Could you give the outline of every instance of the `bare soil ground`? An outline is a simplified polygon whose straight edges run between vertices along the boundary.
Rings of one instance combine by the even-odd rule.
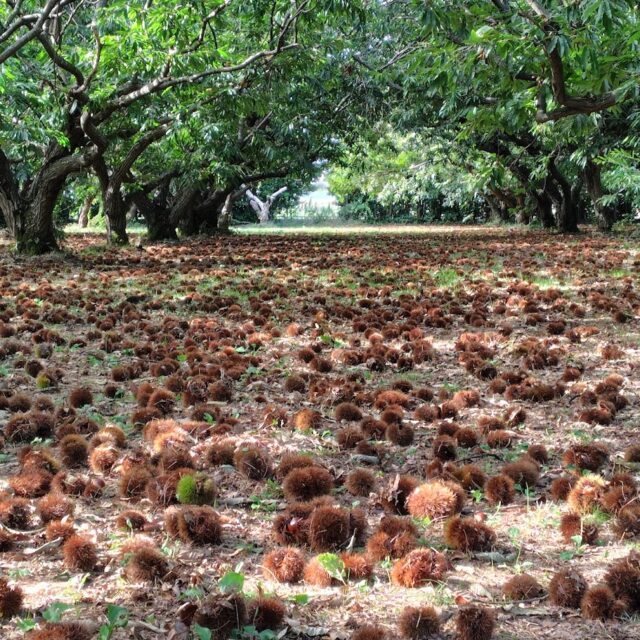
[[[459,608],[476,603],[496,612],[495,639],[640,639],[640,617],[632,605],[606,621],[586,619],[580,610],[555,606],[545,593],[554,573],[570,567],[582,573],[590,587],[602,582],[613,562],[640,548],[640,526],[620,529],[620,508],[639,520],[632,480],[640,481],[640,466],[631,447],[640,445],[640,242],[592,235],[557,237],[540,232],[447,228],[434,232],[355,235],[246,235],[110,250],[91,236],[69,236],[64,254],[30,260],[0,253],[0,543],[0,574],[25,594],[20,612],[0,621],[1,639],[30,638],[50,620],[83,620],[102,638],[191,638],[194,611],[220,592],[219,580],[230,572],[243,575],[245,596],[275,595],[286,604],[286,617],[270,637],[348,639],[362,624],[380,624],[398,639],[397,619],[405,606],[434,605],[443,622],[439,638],[456,638],[455,618]],[[439,478],[464,483],[463,465],[475,464],[485,475],[479,487],[467,484],[462,514],[489,526],[497,536],[486,552],[453,548],[443,534],[445,518],[404,516],[418,526],[418,546],[443,552],[451,566],[442,579],[413,589],[392,582],[393,559],[375,561],[370,579],[340,579],[335,586],[278,583],[262,573],[263,556],[284,544],[274,534],[274,520],[285,513],[285,534],[293,537],[306,522],[288,513],[279,464],[290,453],[306,454],[331,474],[334,506],[363,510],[369,528],[364,536],[348,536],[328,552],[338,554],[348,546],[364,554],[401,476],[413,476],[419,484]],[[215,482],[214,508],[223,529],[220,544],[196,544],[167,528],[164,508],[176,510],[175,482],[162,503],[144,488],[123,490],[123,480],[134,469],[147,471],[149,478],[190,475]],[[558,526],[571,507],[550,489],[558,477],[574,481],[588,470],[565,455],[578,445],[602,452],[592,471],[603,484],[582,514],[582,525],[599,527],[590,545],[583,534],[564,542]],[[481,484],[527,454],[531,445],[543,445],[549,453],[529,486],[516,478],[516,494],[510,505],[491,502]],[[95,545],[96,560],[83,567],[68,560],[64,539],[44,521],[61,517]],[[142,540],[161,552],[167,565],[153,580],[138,580],[126,569]],[[545,590],[544,595],[510,603],[501,592],[506,581],[518,574],[531,574]],[[347,477],[361,467],[373,472],[373,486],[363,495],[351,495]],[[256,446],[267,465],[262,479],[241,463],[239,453]],[[105,630],[109,603],[127,609],[128,625]],[[145,516],[141,530],[117,527],[117,517],[130,508]],[[624,505],[602,501],[624,472]],[[403,447],[386,424],[397,424],[414,439]],[[464,446],[455,437],[459,429],[471,429],[478,443]],[[355,405],[364,420],[346,421],[343,403]],[[318,545],[299,544],[307,561],[322,551]],[[371,438],[369,417],[385,421],[377,438]],[[391,408],[378,394],[392,389],[398,392]],[[439,434],[451,434],[453,446],[438,448]],[[234,637],[254,638],[246,620]],[[42,496],[52,496],[55,508],[47,512]]]

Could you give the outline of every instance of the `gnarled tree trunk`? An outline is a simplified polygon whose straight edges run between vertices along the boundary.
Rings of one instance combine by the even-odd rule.
[[[237,189],[228,194],[217,218],[217,228],[220,233],[228,233],[232,219],[233,209],[233,205],[248,189],[247,185],[243,184]]]
[[[578,231],[578,209],[576,199],[576,194],[560,171],[555,163],[555,157],[551,156],[548,164],[550,176],[554,179],[559,188],[551,191],[551,196],[556,206],[556,223],[558,230],[564,233],[574,233]]]
[[[54,210],[59,196],[69,176],[80,171],[88,166],[95,160],[97,149],[91,148],[77,154],[72,154],[55,143],[48,148],[42,167],[34,177],[21,191],[13,174],[10,162],[4,153],[0,151],[0,205],[10,233],[15,240],[18,252],[37,255],[58,249],[54,223]]]
[[[269,221],[271,208],[277,198],[287,191],[287,187],[283,187],[272,194],[263,201],[249,189],[246,190],[247,197],[251,206],[256,213],[260,224],[265,223]]]
[[[596,217],[596,222],[599,229],[606,232],[610,231],[617,220],[617,213],[614,206],[603,204],[601,200],[604,194],[601,177],[601,167],[589,157],[584,170],[584,178],[587,191],[592,201],[594,210]]]

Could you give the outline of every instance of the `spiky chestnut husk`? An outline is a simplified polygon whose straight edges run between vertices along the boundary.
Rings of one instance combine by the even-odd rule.
[[[146,517],[142,513],[135,510],[126,510],[119,514],[116,520],[116,525],[119,529],[130,530],[142,530],[147,523]]]
[[[68,622],[58,622],[60,623],[47,622],[38,629],[30,631],[25,635],[25,640],[89,640],[95,635],[94,630],[89,626],[81,622],[73,621]]]
[[[104,444],[94,448],[89,456],[89,467],[95,474],[108,475],[116,463],[120,455],[120,452],[118,448],[109,444]]]
[[[632,538],[640,535],[640,504],[635,503],[621,509],[614,521],[613,528],[615,534],[621,538]]]
[[[308,536],[309,544],[314,551],[333,551],[345,546],[354,534],[357,540],[362,540],[366,521],[359,510],[348,511],[342,508],[329,507],[317,507],[310,515],[308,529]]]
[[[568,506],[574,513],[585,514],[594,510],[599,504],[600,500],[606,489],[606,483],[602,477],[590,474],[579,478],[569,493],[567,499]]]
[[[573,476],[565,476],[554,479],[550,489],[551,496],[554,501],[566,501],[571,490],[576,482],[576,478]]]
[[[340,449],[345,450],[354,449],[359,443],[365,439],[365,435],[358,426],[348,426],[340,429],[336,432],[336,440]]]
[[[602,496],[600,500],[600,504],[605,512],[612,514],[616,514],[626,507],[637,504],[637,493],[635,487],[621,485],[623,486],[613,486],[606,491]]]
[[[543,465],[549,463],[549,455],[548,451],[544,445],[539,445],[535,444],[529,446],[527,450],[527,455],[538,463]]]
[[[307,501],[320,496],[329,494],[333,487],[333,480],[331,474],[325,469],[321,467],[311,466],[305,466],[307,467],[295,468],[288,473],[283,482],[282,486],[285,497],[288,501]]]
[[[562,461],[565,466],[572,466],[580,470],[586,470],[596,472],[609,460],[609,452],[606,446],[599,443],[592,443],[590,444],[574,445],[563,454]]]
[[[94,570],[98,562],[98,558],[96,546],[90,539],[85,536],[79,535],[73,535],[68,538],[63,545],[62,550],[64,564],[67,569],[76,571],[89,572]]]
[[[269,629],[274,630],[278,628],[282,625],[286,613],[286,609],[283,603],[279,599],[272,597],[260,597],[250,601],[247,608],[247,620],[248,624],[255,627],[258,632]]]
[[[45,536],[48,541],[51,541],[60,538],[65,542],[70,536],[77,534],[72,520],[54,520],[49,522],[45,531]]]
[[[147,403],[146,408],[150,409],[154,409],[158,411],[163,415],[167,415],[172,412],[175,406],[175,395],[167,389],[156,389],[150,396]]]
[[[158,506],[166,507],[177,502],[176,490],[180,478],[184,475],[189,475],[193,471],[189,468],[188,473],[183,473],[180,469],[170,473],[151,478],[146,484],[145,491],[147,496],[152,503]]]
[[[292,470],[300,468],[315,466],[315,462],[311,456],[293,453],[287,453],[282,456],[275,473],[276,479],[282,481]]]
[[[18,454],[18,458],[23,472],[38,471],[44,471],[51,474],[59,472],[62,467],[61,463],[55,456],[52,450],[47,448],[35,449],[30,446],[27,446],[22,448]]]
[[[385,432],[385,436],[388,441],[399,446],[404,446],[402,447],[410,446],[414,440],[414,431],[412,427],[406,424],[392,423],[387,426]]]
[[[193,618],[193,622],[210,630],[212,640],[227,640],[234,630],[240,630],[246,624],[247,618],[246,606],[244,598],[240,593],[230,595],[210,595],[202,601]]]
[[[198,544],[220,544],[222,536],[222,527],[219,515],[209,506],[187,506],[185,507],[169,507],[165,513],[165,525],[169,534],[180,539],[184,542]]]
[[[335,407],[334,414],[336,421],[340,422],[344,421],[351,422],[356,422],[362,420],[363,417],[362,412],[356,405],[348,402],[344,402],[339,404]]]
[[[255,447],[242,447],[235,452],[234,457],[234,465],[238,471],[251,480],[262,480],[272,475],[272,461],[268,454]]]
[[[293,547],[286,547],[272,550],[264,557],[262,566],[264,578],[271,580],[276,580],[277,582],[293,584],[298,583],[302,578],[304,567],[304,556],[301,551]]]
[[[118,486],[119,495],[124,498],[133,499],[139,499],[144,493],[148,483],[152,477],[151,473],[146,467],[140,466],[135,466],[124,472],[119,481]]]
[[[216,495],[216,487],[213,479],[202,473],[184,474],[179,480],[176,486],[176,495],[177,499],[181,504],[200,505],[209,505],[213,503]]]
[[[88,456],[88,444],[86,440],[83,436],[76,434],[70,434],[62,438],[59,445],[62,462],[67,468],[74,468],[86,465]]]
[[[340,557],[344,565],[345,575],[348,580],[357,581],[368,580],[372,577],[373,571],[373,564],[371,558],[365,553],[345,553],[340,553]]]
[[[586,591],[588,586],[586,581],[582,574],[575,569],[567,568],[556,573],[552,578],[548,586],[550,600],[554,605],[564,607],[578,609],[583,596]]]
[[[290,393],[294,392],[298,392],[303,393],[306,389],[306,384],[305,379],[298,375],[292,374],[285,379],[284,386],[285,390]]]
[[[626,602],[631,610],[635,612],[640,611],[640,554],[637,552],[631,552],[628,556],[613,563],[608,569],[605,575],[605,581],[611,589],[616,597]]]
[[[231,443],[214,443],[205,451],[205,458],[208,464],[213,466],[226,465],[233,465],[233,461],[235,448]]]
[[[502,468],[502,473],[510,477],[518,485],[531,488],[535,486],[539,477],[539,470],[536,462],[532,459],[525,456],[519,460],[512,463],[505,464]]]
[[[360,468],[352,471],[347,477],[345,483],[345,487],[350,494],[359,497],[367,497],[375,489],[375,476],[369,469]]]
[[[183,468],[194,468],[194,463],[189,453],[189,451],[180,447],[172,447],[162,451],[159,455],[153,456],[150,462],[156,465],[159,472],[168,473],[176,469]]]
[[[444,538],[445,542],[450,548],[462,551],[488,551],[493,547],[496,541],[496,535],[494,531],[486,525],[471,518],[461,518],[457,516],[445,521],[444,532]]]
[[[29,528],[30,514],[29,502],[23,498],[10,498],[5,500],[0,501],[0,523],[8,527],[21,530]]]
[[[445,435],[440,435],[433,440],[432,447],[435,457],[442,461],[455,460],[457,457],[457,442],[453,437]]]
[[[640,462],[640,445],[633,445],[625,449],[624,456],[624,460],[627,462]]]
[[[592,586],[586,591],[582,598],[580,606],[582,614],[585,618],[595,620],[605,620],[614,618],[624,613],[627,607],[623,601],[616,599],[614,592],[605,584]]]
[[[398,559],[403,557],[416,548],[418,540],[417,537],[407,532],[391,535],[382,531],[378,531],[371,536],[367,542],[366,550],[370,557],[375,561],[381,561],[388,557],[392,559]]]
[[[461,510],[465,501],[464,491],[459,484],[448,481],[435,480],[421,485],[410,494],[407,500],[407,508],[412,517],[427,517],[434,519],[450,517]]]
[[[85,387],[73,389],[70,393],[68,399],[70,407],[76,408],[80,408],[89,405],[93,405],[93,395],[90,389]]]
[[[53,520],[59,520],[66,516],[72,515],[75,508],[74,502],[63,495],[58,493],[49,493],[38,501],[37,506],[37,511],[43,523],[46,524]]]
[[[282,513],[278,515],[274,518],[272,530],[274,539],[279,543],[285,545],[297,544],[304,545],[308,543],[308,536],[309,518],[312,512],[315,507],[314,502],[308,503],[302,502],[292,504]]]
[[[534,577],[527,574],[515,575],[505,583],[502,588],[502,593],[505,598],[509,600],[528,600],[541,597],[545,592],[543,588]]]
[[[397,475],[390,483],[381,496],[381,502],[385,511],[402,515],[406,515],[409,513],[407,507],[407,500],[411,493],[420,485],[420,481],[416,477],[405,475]]]
[[[471,605],[460,609],[455,621],[458,634],[458,640],[490,640],[493,634],[495,628],[496,618],[495,614],[492,610],[479,606]]]
[[[18,587],[11,587],[5,578],[0,578],[0,618],[10,618],[19,613],[22,606],[23,598],[23,591]]]
[[[8,478],[9,485],[13,490],[15,495],[19,497],[35,498],[40,497],[46,494],[50,488],[53,477],[51,473],[42,469],[33,469]]]
[[[14,539],[12,535],[8,532],[0,528],[0,553],[4,553],[13,549],[14,543]]]
[[[574,542],[573,538],[577,536],[581,536],[581,543],[591,545],[596,543],[599,534],[599,530],[596,524],[583,522],[581,515],[572,513],[562,515],[560,523],[560,532],[563,540],[566,544],[570,544]]]
[[[477,445],[479,440],[477,432],[471,428],[460,428],[456,433],[454,437],[456,441],[457,445],[463,448],[471,448]]]
[[[353,632],[350,640],[388,640],[389,636],[385,628],[378,625],[363,625]]]
[[[121,428],[114,425],[107,425],[96,433],[92,438],[89,445],[94,448],[103,444],[110,444],[121,449],[126,447],[127,441],[126,434]]]
[[[87,476],[81,474],[77,474],[64,470],[62,470],[55,475],[51,484],[51,492],[62,493],[60,494],[79,496],[83,494],[88,484],[89,480]]]
[[[322,423],[322,415],[318,412],[308,408],[305,408],[295,413],[291,421],[293,428],[302,431],[307,431],[320,428]]]
[[[408,640],[426,640],[437,635],[440,630],[440,620],[438,615],[434,608],[430,606],[423,606],[419,607],[405,607],[400,616],[398,622],[398,627],[402,636]]]
[[[487,436],[487,445],[491,448],[508,448],[512,446],[516,437],[511,433],[505,430],[496,430],[490,432]]]
[[[423,586],[430,582],[441,580],[449,568],[449,563],[443,554],[429,549],[415,549],[402,558],[395,562],[392,569],[391,576],[392,583],[397,585],[411,588]]]
[[[124,569],[123,574],[129,581],[136,582],[149,581],[149,582],[161,580],[166,576],[169,570],[169,566],[167,560],[160,550],[150,545],[141,544],[130,556]]]

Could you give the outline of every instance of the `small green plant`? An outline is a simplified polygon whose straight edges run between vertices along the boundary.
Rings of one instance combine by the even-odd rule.
[[[311,597],[304,593],[299,594],[294,594],[288,597],[288,600],[296,604],[301,605],[305,605],[309,603]]]
[[[22,618],[22,617],[17,618],[16,625],[20,630],[25,632],[30,631],[36,628],[37,624],[35,620],[32,616]]]
[[[459,282],[461,278],[454,268],[446,268],[438,270],[434,275],[434,278],[439,288],[448,288],[456,286]]]
[[[224,574],[219,580],[218,585],[222,593],[237,593],[242,592],[245,580],[245,575],[240,572],[241,566],[240,564],[236,569],[236,571],[230,571]]]
[[[184,590],[179,594],[178,599],[181,600],[202,599],[205,595],[204,589],[200,587],[194,586],[195,587],[190,587]]]
[[[511,542],[516,549],[517,553],[515,563],[518,564],[522,553],[522,541],[520,540],[521,532],[518,527],[510,527],[507,532]]]
[[[27,577],[31,575],[31,570],[27,568],[15,568],[7,570],[7,574],[10,578],[14,579]]]
[[[583,544],[583,538],[581,534],[576,535],[571,537],[574,547],[575,548],[561,552],[559,555],[560,560],[566,561],[570,561],[574,558],[584,555],[587,545]]]
[[[278,636],[272,629],[266,629],[262,631],[258,631],[255,626],[246,626],[241,629],[234,630],[231,636],[233,640],[276,640]]]
[[[192,627],[193,634],[196,639],[201,640],[212,640],[212,631],[205,627],[203,627],[196,623]]]
[[[58,602],[52,602],[42,614],[43,619],[47,622],[55,623],[60,622],[64,613],[69,610],[74,606],[66,603]]]
[[[346,572],[345,565],[341,558],[335,554],[331,553],[322,553],[317,556],[317,560],[322,567],[332,578],[344,583],[346,582]]]
[[[98,636],[99,640],[109,640],[117,629],[127,627],[129,620],[129,612],[126,608],[111,604],[108,604],[106,613],[107,621],[108,622],[100,626]]]

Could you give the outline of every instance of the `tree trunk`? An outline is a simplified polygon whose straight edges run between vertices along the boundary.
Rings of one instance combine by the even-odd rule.
[[[107,231],[107,241],[112,244],[121,245],[125,245],[129,242],[126,230],[128,205],[123,198],[119,188],[115,188],[110,182],[103,193],[104,209]]]
[[[225,201],[218,215],[217,222],[217,230],[222,233],[229,233],[230,225],[232,218],[234,202],[242,196],[248,189],[247,185],[241,185],[239,188],[229,193],[225,199]]]
[[[93,195],[88,195],[83,202],[79,215],[79,219],[78,220],[80,228],[85,229],[88,227],[89,217],[89,213],[91,209],[95,196]]]
[[[263,224],[269,221],[271,208],[278,197],[287,191],[287,187],[282,187],[263,201],[249,189],[246,189],[246,193],[250,205],[258,216],[259,223]]]
[[[584,171],[584,178],[587,191],[592,201],[598,228],[602,231],[609,232],[617,220],[616,210],[614,206],[602,204],[601,199],[604,196],[601,178],[601,167],[590,158],[588,158]]]
[[[19,253],[38,255],[58,249],[54,224],[54,212],[56,203],[69,175],[80,171],[94,161],[97,153],[97,148],[86,150],[81,154],[74,155],[53,142],[47,150],[42,166],[31,182],[20,192],[6,156],[0,150],[0,204],[11,235],[16,241],[16,246]]]
[[[147,240],[155,242],[166,240],[177,240],[176,228],[171,219],[171,211],[168,207],[162,206],[149,198],[144,194],[134,194],[132,197],[140,213],[144,218],[147,228]]]
[[[556,225],[558,230],[563,233],[573,233],[578,232],[578,209],[572,188],[555,163],[555,156],[549,157],[548,166],[550,176],[558,186],[557,190],[548,179],[549,190],[550,195],[556,206]]]
[[[539,190],[531,193],[533,200],[535,204],[537,217],[543,228],[548,229],[554,228],[556,221],[553,214],[552,201],[549,195],[543,190]]]

